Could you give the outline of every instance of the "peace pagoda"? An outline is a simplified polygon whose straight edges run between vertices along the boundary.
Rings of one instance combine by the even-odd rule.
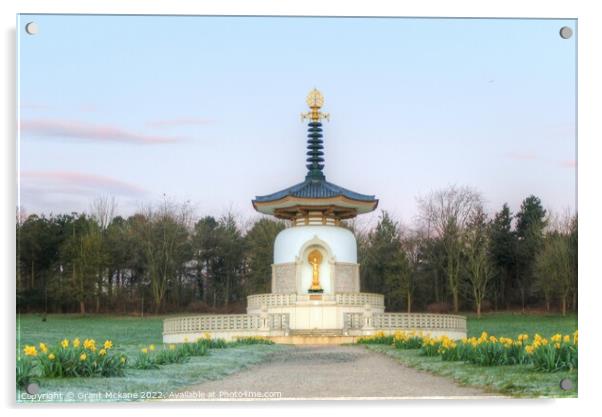
[[[213,336],[229,340],[251,336],[265,336],[279,343],[350,343],[359,337],[381,332],[390,334],[396,331],[419,331],[433,336],[444,335],[457,339],[466,336],[466,321],[464,316],[435,314],[385,312],[384,295],[360,292],[360,266],[357,262],[357,244],[354,234],[340,222],[375,210],[379,201],[373,196],[352,191],[327,181],[324,172],[324,150],[322,130],[322,119],[329,120],[329,115],[321,111],[325,101],[322,94],[314,88],[307,97],[308,112],[302,114],[302,120],[308,120],[307,158],[305,179],[299,183],[271,194],[257,197],[251,203],[258,212],[285,220],[291,225],[278,234],[275,241],[271,281],[271,293],[250,295],[247,299],[247,314],[206,314],[164,319],[163,342],[174,343],[194,340],[208,332]]]

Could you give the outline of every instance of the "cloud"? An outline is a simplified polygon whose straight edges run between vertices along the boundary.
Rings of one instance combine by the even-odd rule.
[[[117,142],[147,145],[148,144],[156,144],[173,143],[182,139],[180,138],[157,135],[149,135],[132,132],[116,126],[108,125],[96,125],[70,121],[61,120],[30,119],[21,121],[20,126],[21,132],[28,135],[61,138],[69,138],[100,142]]]
[[[565,168],[569,168],[574,169],[577,165],[577,161],[573,159],[569,160],[559,161],[560,166],[564,167]]]
[[[185,126],[202,126],[214,123],[214,120],[199,118],[191,117],[189,118],[185,118],[169,119],[153,121],[147,123],[148,126],[158,128],[167,128]]]
[[[537,159],[537,155],[535,153],[531,152],[511,152],[504,155],[508,158],[514,160],[533,160]]]
[[[53,194],[90,195],[107,194],[128,196],[145,194],[148,191],[139,186],[120,180],[110,177],[71,171],[24,171],[20,173],[21,187],[25,193],[35,192],[36,193]]]

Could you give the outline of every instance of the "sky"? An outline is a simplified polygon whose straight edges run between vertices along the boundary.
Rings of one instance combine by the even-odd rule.
[[[19,206],[27,213],[60,213],[88,210],[95,197],[116,197],[118,214],[127,215],[163,199],[190,203],[198,215],[220,215],[229,210],[248,218],[255,216],[251,203],[254,196],[269,194],[304,180],[307,125],[301,122],[300,113],[307,111],[305,97],[314,86],[325,94],[324,110],[332,116],[324,126],[326,180],[363,194],[375,194],[380,207],[408,224],[417,214],[417,198],[451,185],[472,187],[483,194],[489,212],[497,211],[506,202],[515,213],[525,197],[535,193],[552,212],[576,211],[576,36],[562,40],[558,30],[565,25],[576,31],[576,20],[244,17],[44,15],[21,15],[18,20],[18,156]],[[37,35],[26,35],[24,26],[33,20],[39,26]]]

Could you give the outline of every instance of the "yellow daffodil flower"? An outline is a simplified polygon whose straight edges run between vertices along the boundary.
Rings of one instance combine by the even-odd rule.
[[[90,350],[95,351],[96,347],[96,343],[95,340],[91,339],[85,339],[83,344],[85,348]]]
[[[37,356],[37,350],[35,346],[27,345],[26,345],[23,350],[25,355],[28,356]]]

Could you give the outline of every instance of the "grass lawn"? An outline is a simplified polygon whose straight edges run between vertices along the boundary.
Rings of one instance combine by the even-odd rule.
[[[500,313],[493,313],[489,314],[483,314],[479,320],[476,316],[469,313],[467,322],[468,332],[468,337],[474,336],[477,337],[485,330],[490,334],[499,337],[515,337],[519,334],[526,333],[532,337],[535,333],[548,337],[556,333],[571,334],[577,329],[577,317],[574,313],[564,317],[560,315],[536,314]]]
[[[210,349],[208,356],[192,357],[188,363],[162,366],[155,370],[146,370],[126,369],[126,377],[96,378],[66,378],[40,379],[40,394],[63,393],[62,397],[50,401],[113,401],[121,399],[107,399],[104,392],[136,394],[152,392],[167,395],[175,391],[207,380],[218,379],[241,370],[248,366],[267,360],[275,353],[288,348],[281,345],[249,345],[220,349]],[[131,358],[135,358],[140,348],[151,344],[162,345],[162,317],[137,318],[127,317],[104,316],[50,315],[45,323],[39,315],[22,315],[17,317],[17,348],[22,348],[26,344],[37,344],[41,342],[55,344],[63,338],[93,338],[101,343],[106,339],[110,339],[114,342],[116,351],[124,352]],[[28,401],[25,397],[17,401]],[[132,398],[123,398],[120,400],[132,400]]]
[[[218,379],[241,370],[250,365],[269,360],[272,355],[289,347],[280,345],[251,345],[212,350],[205,357],[192,357],[188,363],[162,366],[156,370],[144,370],[126,369],[126,377],[40,379],[40,394],[63,393],[63,397],[51,401],[116,401],[97,395],[104,392],[137,394],[145,392],[158,392],[164,395],[210,379]],[[577,395],[577,372],[542,373],[533,371],[529,366],[513,366],[483,367],[456,362],[442,362],[439,357],[431,358],[420,356],[417,350],[398,350],[389,346],[373,345],[367,347],[391,356],[403,363],[416,368],[452,378],[463,384],[472,385],[508,395],[533,397],[538,396],[573,397]],[[100,344],[106,339],[111,339],[115,345],[114,349],[134,358],[141,347],[151,344],[162,345],[162,317],[137,318],[133,317],[107,316],[50,315],[44,323],[40,315],[19,315],[17,319],[17,348],[22,349],[23,345],[43,343],[54,344],[64,338],[95,338]],[[493,335],[512,337],[525,332],[532,336],[536,332],[547,337],[557,332],[572,333],[577,327],[577,316],[527,315],[503,313],[483,315],[481,319],[468,315],[468,336],[478,336],[484,330]],[[566,376],[572,380],[574,389],[570,391],[562,391],[559,387],[559,381]],[[22,398],[17,401],[28,401]]]
[[[369,349],[386,354],[398,360],[402,363],[417,369],[427,371],[438,375],[450,377],[462,384],[479,387],[494,393],[500,393],[517,397],[577,397],[577,372],[567,372],[545,373],[533,371],[528,365],[497,366],[487,367],[458,362],[451,362],[443,361],[438,357],[427,357],[419,355],[419,350],[403,350],[385,345],[366,345]],[[569,391],[562,391],[559,385],[562,378],[571,378],[573,385],[573,389]]]
[[[418,350],[403,350],[384,345],[367,345],[368,348],[388,355],[409,366],[435,374],[450,377],[462,384],[481,387],[491,392],[500,393],[517,397],[577,397],[577,371],[569,372],[544,373],[534,371],[530,365],[494,366],[490,367],[473,365],[468,363],[443,361],[438,357],[431,357],[421,356]],[[469,337],[474,336],[478,337],[483,331],[487,331],[490,335],[509,337],[515,337],[519,334],[526,333],[532,338],[535,333],[548,337],[556,333],[571,334],[577,329],[577,315],[571,315],[564,317],[559,315],[496,313],[482,315],[481,319],[477,319],[475,315],[468,315],[467,327]],[[567,391],[560,389],[559,381],[564,378],[570,378],[574,389]]]

